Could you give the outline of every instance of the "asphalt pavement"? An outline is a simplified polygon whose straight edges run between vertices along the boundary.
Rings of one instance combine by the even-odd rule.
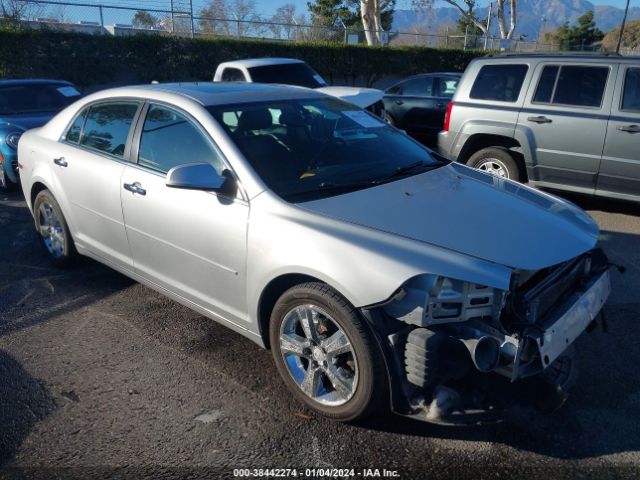
[[[299,477],[314,478],[327,469],[353,468],[355,477],[392,472],[396,478],[636,478],[640,473],[640,334],[640,207],[595,199],[573,198],[597,220],[602,230],[601,243],[613,262],[626,266],[626,274],[613,273],[613,293],[605,309],[609,332],[597,330],[576,341],[581,376],[565,407],[551,415],[528,413],[497,425],[469,428],[441,427],[387,415],[356,425],[338,424],[311,414],[292,398],[277,375],[270,353],[230,330],[87,258],[68,271],[51,268],[38,242],[29,213],[20,194],[0,195],[0,478],[233,478],[235,468],[258,474],[260,469],[296,468]],[[291,478],[292,471],[272,471]]]

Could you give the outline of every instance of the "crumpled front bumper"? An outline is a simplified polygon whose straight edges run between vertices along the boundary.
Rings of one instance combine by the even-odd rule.
[[[518,342],[518,348],[511,377],[512,380],[536,374],[551,365],[585,330],[594,319],[598,316],[608,297],[611,290],[609,269],[592,277],[582,290],[575,292],[545,318],[544,323],[534,330],[529,330],[524,337],[523,341]],[[531,359],[528,362],[525,356]]]

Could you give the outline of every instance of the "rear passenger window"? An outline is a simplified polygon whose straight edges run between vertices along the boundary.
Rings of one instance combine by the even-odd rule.
[[[222,161],[210,142],[199,129],[184,116],[170,109],[159,106],[151,106],[146,118],[141,136],[138,163],[154,170],[165,173],[175,166],[188,163],[210,163],[220,174],[224,168]]]
[[[85,109],[74,121],[70,127],[65,135],[64,139],[68,142],[76,144],[79,142],[80,136],[85,120],[88,109]]]
[[[122,158],[124,155],[125,147],[133,119],[140,104],[132,102],[119,102],[96,105],[90,108],[82,134],[80,145]]]
[[[433,96],[433,78],[429,77],[425,78],[419,78],[407,81],[403,86],[402,91],[403,96]]]
[[[518,99],[521,88],[528,69],[528,65],[485,65],[481,69],[475,81],[470,93],[470,98],[484,100],[491,100],[507,102],[514,102]]]
[[[449,98],[453,97],[460,79],[454,78],[440,78],[438,82],[438,86],[436,95],[439,97]]]
[[[244,73],[240,70],[235,68],[231,68],[227,67],[223,71],[221,80],[225,82],[245,82],[246,80]]]
[[[624,86],[624,89],[621,110],[626,111],[640,112],[640,69],[632,68],[627,70]]]
[[[545,103],[583,107],[597,107],[601,106],[609,71],[609,67],[571,66],[548,66],[544,68],[533,101],[537,103]]]

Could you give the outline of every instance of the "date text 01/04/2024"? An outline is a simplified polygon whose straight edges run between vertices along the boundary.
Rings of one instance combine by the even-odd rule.
[[[233,469],[233,477],[275,478],[354,478],[358,477],[367,478],[399,478],[401,474],[396,470],[380,469],[374,468],[352,469],[326,468],[309,468],[305,469],[285,468],[265,468],[261,469]]]

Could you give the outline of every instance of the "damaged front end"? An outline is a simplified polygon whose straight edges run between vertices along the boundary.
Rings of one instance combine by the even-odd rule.
[[[558,397],[556,402],[540,397],[538,404],[549,410],[564,401],[568,379],[572,377],[573,361],[570,348],[575,339],[594,324],[610,292],[609,263],[601,249],[594,249],[569,261],[537,271],[513,271],[509,291],[434,275],[421,275],[406,282],[390,300],[380,307],[389,327],[388,338],[402,388],[397,394],[404,401],[394,401],[394,409],[402,414],[416,416],[437,423],[468,424],[500,419],[500,412],[519,401],[518,395],[525,386],[541,397],[549,395]],[[533,396],[529,391],[523,395],[528,399]]]

